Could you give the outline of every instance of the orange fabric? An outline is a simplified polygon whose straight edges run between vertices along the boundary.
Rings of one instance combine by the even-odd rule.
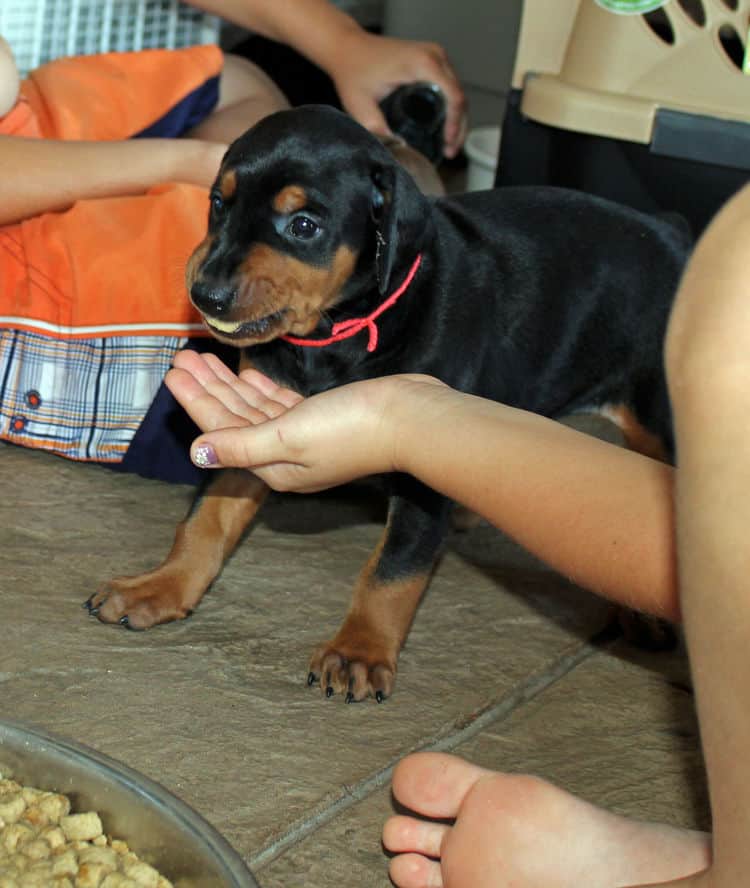
[[[123,335],[204,335],[205,329],[186,296],[183,271],[189,255],[205,234],[208,203],[206,189],[180,184],[164,184],[140,196],[81,201],[65,212],[51,213],[0,229],[0,327],[24,329],[56,337],[71,338]],[[126,138],[152,124],[188,94],[221,71],[222,53],[215,45],[174,51],[158,50],[62,59],[39,68],[23,84],[18,104],[0,122],[0,134],[33,137],[94,140]]]
[[[29,102],[44,138],[109,140],[128,138],[157,120],[184,97],[210,78],[220,73],[223,61],[222,51],[211,44],[180,50],[149,49],[136,52],[112,53],[59,59],[36,68],[21,85],[21,95]]]

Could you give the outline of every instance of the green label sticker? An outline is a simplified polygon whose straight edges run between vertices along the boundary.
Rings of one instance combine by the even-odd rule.
[[[607,10],[618,14],[627,15],[634,15],[647,13],[652,11],[665,5],[670,0],[594,0],[598,5]]]

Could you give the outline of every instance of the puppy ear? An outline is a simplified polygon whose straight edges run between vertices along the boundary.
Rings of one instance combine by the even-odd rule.
[[[375,166],[371,172],[372,185],[370,211],[375,233],[375,268],[380,294],[385,295],[398,284],[392,280],[395,271],[413,262],[423,235],[429,209],[426,201],[414,182],[404,169],[395,163]]]

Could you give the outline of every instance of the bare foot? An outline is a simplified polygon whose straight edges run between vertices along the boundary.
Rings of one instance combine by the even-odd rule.
[[[710,838],[709,834],[632,820],[602,810],[538,778],[487,771],[454,756],[438,753],[417,753],[401,761],[393,774],[393,792],[399,803],[425,817],[454,821],[452,825],[404,816],[390,817],[383,830],[384,847],[396,854],[390,865],[390,876],[398,888],[612,888],[659,883],[691,875],[707,868],[710,862]]]

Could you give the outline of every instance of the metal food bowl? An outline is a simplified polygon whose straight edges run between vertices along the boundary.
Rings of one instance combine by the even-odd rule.
[[[140,858],[155,867],[178,888],[258,888],[257,883],[239,855],[220,834],[192,809],[158,784],[117,762],[87,747],[20,725],[0,720],[0,774],[13,778],[26,785],[61,793],[69,797],[75,812],[95,811],[100,815],[106,834],[125,841]]]

